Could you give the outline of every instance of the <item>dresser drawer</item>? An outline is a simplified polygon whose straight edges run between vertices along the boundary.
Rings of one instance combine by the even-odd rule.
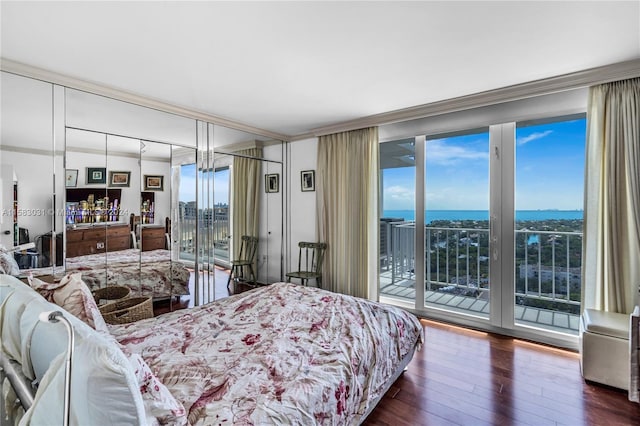
[[[67,240],[69,243],[78,241],[82,241],[83,237],[83,230],[79,229],[74,229],[76,230],[70,229],[72,230],[67,230],[66,234]]]
[[[165,248],[165,232],[164,227],[142,227],[141,245],[142,251],[147,251]]]
[[[104,253],[106,249],[104,242],[88,241],[82,241],[78,242],[68,242],[67,244],[66,253],[67,257],[73,257],[91,254],[100,253]]]
[[[107,251],[111,252],[116,251],[125,250],[130,248],[130,237],[128,233],[124,236],[113,236],[109,235],[107,241]]]
[[[113,237],[125,237],[123,236],[129,237],[130,233],[130,228],[127,224],[123,226],[111,226],[107,227],[107,235],[110,240]]]
[[[97,240],[104,242],[105,240],[106,235],[106,231],[104,227],[100,227],[102,228],[92,229],[88,229],[84,230],[83,235],[83,240],[87,241],[88,240],[99,241]]]

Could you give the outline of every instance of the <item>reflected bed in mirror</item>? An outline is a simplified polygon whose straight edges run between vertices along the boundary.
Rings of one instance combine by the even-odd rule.
[[[67,166],[79,172],[77,179],[81,188],[67,188],[66,193],[66,272],[81,272],[83,281],[93,290],[110,286],[125,286],[131,288],[131,296],[145,296],[160,299],[189,294],[188,286],[190,271],[172,253],[164,223],[170,212],[170,186],[149,193],[142,191],[142,179],[145,174],[168,176],[171,171],[171,145],[104,133],[68,127],[66,131],[66,152]],[[89,174],[89,170],[101,170],[103,180],[97,180]],[[132,220],[137,217],[141,225],[136,225]]]
[[[166,234],[164,228],[160,228],[162,235],[162,249],[157,243],[148,250],[138,249],[130,225],[121,223],[102,223],[100,224],[68,225],[67,234],[67,255],[65,267],[67,273],[80,272],[83,280],[92,291],[109,286],[125,286],[131,289],[131,295],[151,297],[155,299],[161,299],[190,294],[188,287],[190,272],[181,261],[171,261],[171,251],[166,249]],[[20,276],[26,276],[30,273],[36,276],[51,275],[51,268],[22,269]],[[144,227],[141,237],[145,237]],[[57,275],[59,279],[63,272]]]

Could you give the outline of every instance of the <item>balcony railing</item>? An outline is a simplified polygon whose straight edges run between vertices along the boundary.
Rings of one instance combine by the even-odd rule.
[[[201,214],[199,221],[199,226],[211,231],[211,237],[213,240],[213,246],[204,250],[201,255],[218,259],[227,262],[229,261],[229,240],[230,232],[228,215],[216,212],[216,218],[212,221],[209,215]],[[195,260],[195,232],[197,224],[195,217],[191,215],[181,217],[179,231],[180,229],[179,241],[180,259],[191,260]]]
[[[582,232],[571,232],[515,230],[515,303],[522,308],[529,308],[578,315],[580,309]],[[438,299],[434,293],[453,295],[459,298],[469,298],[485,302],[486,306],[476,309],[488,312],[490,282],[489,277],[489,229],[484,229],[425,226],[425,298],[429,301]],[[415,222],[390,222],[382,221],[380,229],[381,257],[381,294],[398,297],[415,298]],[[413,292],[398,290],[395,286],[413,288]],[[452,304],[451,298],[445,298],[446,304]],[[568,323],[575,323],[574,318],[569,318]]]

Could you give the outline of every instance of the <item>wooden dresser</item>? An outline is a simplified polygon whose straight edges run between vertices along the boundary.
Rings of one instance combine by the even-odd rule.
[[[117,225],[109,225],[86,227],[80,227],[73,229],[67,229],[66,234],[66,257],[73,257],[91,254],[109,252],[130,249],[130,228],[128,224],[119,224]]]
[[[141,245],[142,251],[147,251],[159,249],[165,249],[166,247],[165,227],[160,225],[142,225],[141,230]]]

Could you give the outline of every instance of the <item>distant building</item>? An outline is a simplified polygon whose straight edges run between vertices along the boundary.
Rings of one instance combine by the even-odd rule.
[[[570,285],[571,284],[581,285],[581,268],[579,267],[570,268],[560,267],[553,267],[544,265],[520,264],[519,269],[519,277],[523,279],[525,278],[537,280],[540,279],[541,282],[552,281],[555,273],[556,282],[566,282],[568,277]]]

